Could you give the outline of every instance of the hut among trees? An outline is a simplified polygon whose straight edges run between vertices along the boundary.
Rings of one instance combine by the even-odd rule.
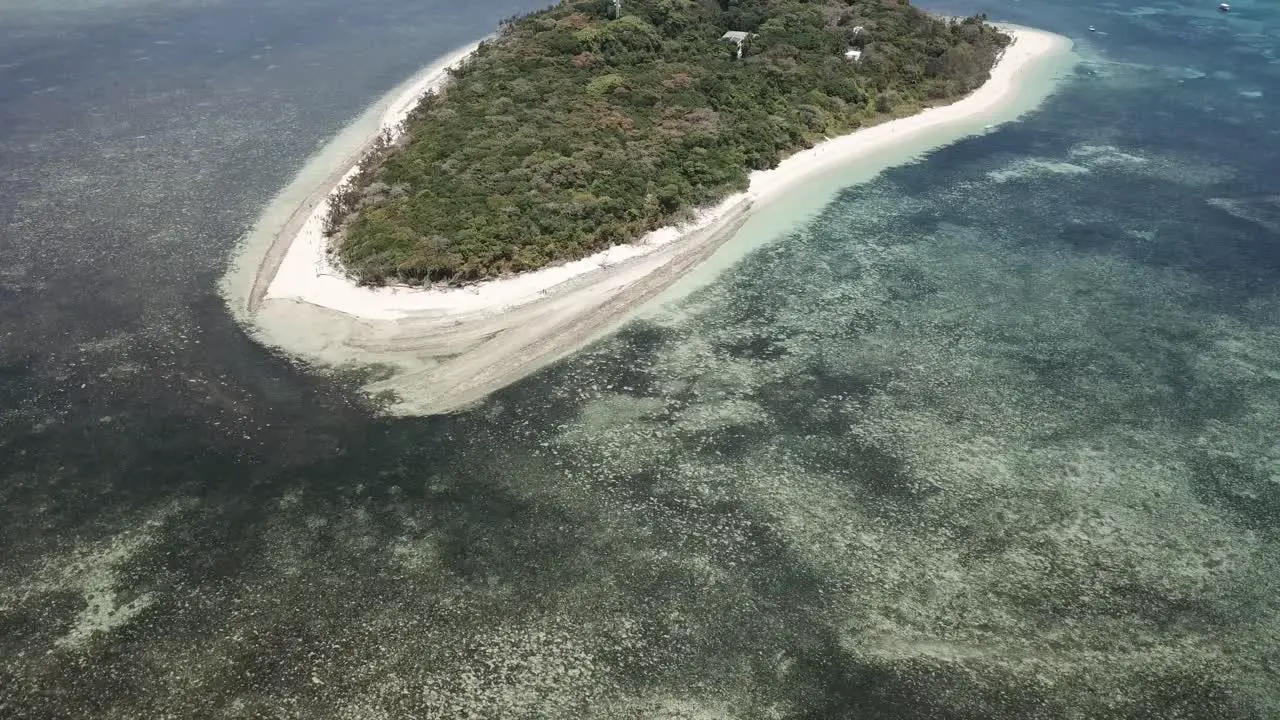
[[[736,58],[741,59],[743,52],[743,47],[746,41],[750,37],[750,33],[743,31],[727,31],[721,36],[721,40],[735,44],[736,48]]]

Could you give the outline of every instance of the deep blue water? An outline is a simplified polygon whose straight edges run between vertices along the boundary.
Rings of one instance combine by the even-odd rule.
[[[217,289],[236,239],[314,150],[370,103],[443,52],[490,31],[498,19],[538,4],[381,3],[375,12],[340,2],[111,2],[48,7],[23,0],[0,10],[0,717],[1269,718],[1280,714],[1280,293],[1279,9],[1261,2],[1152,4],[935,2],[929,9],[1017,22],[1073,36],[1084,62],[1038,113],[845,191],[813,222],[746,257],[711,285],[453,418],[383,419],[364,403],[357,377],[307,371],[251,343],[229,317]]]

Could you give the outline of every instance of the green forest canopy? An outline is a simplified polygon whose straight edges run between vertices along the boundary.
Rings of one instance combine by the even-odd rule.
[[[610,0],[567,0],[551,8],[511,20],[453,75],[446,93],[427,96],[406,122],[406,137],[394,145],[383,138],[364,159],[357,177],[337,194],[325,226],[343,263],[362,282],[463,283],[580,258],[684,218],[691,211],[745,189],[749,171],[774,167],[783,158],[829,136],[960,97],[983,83],[1008,38],[977,17],[959,21],[935,18],[899,0],[622,0],[622,16],[614,19]],[[751,32],[738,60],[734,44],[719,39],[728,30]],[[858,63],[844,57],[850,48],[864,51]]]

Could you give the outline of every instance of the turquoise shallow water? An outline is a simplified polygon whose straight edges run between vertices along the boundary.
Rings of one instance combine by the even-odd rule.
[[[458,417],[384,420],[365,407],[350,376],[310,373],[248,343],[223,310],[215,286],[238,234],[324,138],[438,53],[485,32],[514,6],[449,11],[392,2],[381,15],[355,15],[318,0],[310,20],[288,5],[105,3],[62,13],[0,15],[0,238],[5,244],[0,293],[0,717],[685,718],[1268,718],[1280,715],[1280,623],[1275,590],[1280,556],[1280,338],[1276,11],[1262,3],[1237,3],[1228,17],[1190,1],[1139,7],[1021,1],[989,15],[1074,36],[1085,62],[1037,114],[844,191],[811,220],[742,257],[718,278]]]

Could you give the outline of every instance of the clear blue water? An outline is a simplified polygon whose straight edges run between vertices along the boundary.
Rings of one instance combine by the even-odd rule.
[[[0,717],[707,718],[1265,718],[1280,716],[1280,298],[1279,9],[1263,2],[1150,4],[937,2],[929,9],[990,16],[1072,35],[1085,62],[1040,111],[991,135],[962,142],[842,194],[814,221],[743,259],[712,284],[454,418],[380,419],[364,404],[356,377],[309,372],[250,343],[230,319],[216,288],[236,239],[314,150],[366,106],[440,53],[479,36],[526,4],[381,3],[375,13],[337,2],[102,2],[53,6],[23,1],[0,9]]]

